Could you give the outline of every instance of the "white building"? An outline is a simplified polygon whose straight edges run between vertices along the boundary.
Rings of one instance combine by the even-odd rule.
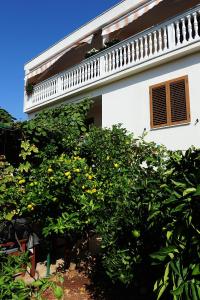
[[[124,0],[63,39],[30,61],[25,66],[25,90],[24,111],[31,117],[44,108],[49,107],[63,103],[79,101],[87,97],[94,98],[94,104],[89,117],[93,118],[94,123],[99,126],[108,127],[114,124],[121,123],[136,135],[141,135],[144,130],[148,131],[148,139],[167,146],[171,149],[187,149],[190,145],[200,146],[200,97],[199,93],[200,79],[200,0]],[[99,50],[95,55],[85,58],[92,48]]]

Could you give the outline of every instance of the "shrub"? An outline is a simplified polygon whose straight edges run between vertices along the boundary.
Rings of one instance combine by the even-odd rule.
[[[21,266],[27,263],[27,256],[25,255],[19,257],[15,256],[7,256],[3,254],[0,254],[0,299],[4,300],[9,299],[28,299],[30,292],[29,288],[26,285],[23,280],[17,279],[19,280],[15,280],[15,275],[26,270]]]
[[[36,299],[40,300],[44,298],[42,296],[44,291],[48,289],[52,289],[57,300],[62,298],[63,292],[62,288],[55,283],[47,279],[36,280],[31,283],[27,284],[23,280],[18,278],[16,275],[18,275],[21,273],[26,272],[26,267],[25,267],[28,262],[28,253],[24,253],[19,256],[8,256],[4,254],[0,254],[0,299],[3,300],[12,299],[21,300]]]
[[[90,101],[76,105],[63,106],[53,109],[44,111],[35,118],[22,124],[23,135],[26,139],[21,143],[20,164],[17,168],[6,164],[0,172],[1,179],[0,186],[0,220],[15,218],[19,216],[29,217],[40,222],[44,236],[49,239],[54,235],[63,235],[68,237],[72,240],[76,240],[87,232],[93,231],[102,238],[102,250],[100,256],[104,271],[114,283],[121,283],[125,286],[133,286],[139,295],[154,299],[153,292],[153,286],[158,299],[162,298],[178,300],[199,298],[200,268],[199,260],[200,208],[199,202],[200,188],[199,184],[200,180],[199,174],[200,160],[199,150],[190,149],[184,154],[180,152],[169,152],[165,148],[154,143],[145,141],[145,135],[138,139],[119,126],[115,126],[111,129],[94,128],[88,129],[86,119]]]
[[[163,247],[151,255],[155,264],[161,265],[163,270],[163,274],[161,278],[156,281],[154,289],[157,293],[157,299],[160,299],[163,294],[177,300],[186,299],[200,299],[200,224],[199,220],[200,210],[200,180],[199,174],[200,160],[199,151],[191,148],[186,153],[176,152],[171,154],[167,171],[164,176],[163,183],[160,188],[164,191],[165,196],[157,200],[156,206],[152,206],[150,211],[151,227],[157,219],[162,220],[163,225],[162,230]]]
[[[113,282],[121,282],[126,285],[140,282],[141,274],[145,277],[144,265],[150,269],[150,259],[149,254],[157,249],[161,243],[161,239],[159,233],[160,226],[159,219],[153,228],[148,228],[148,215],[150,207],[155,201],[161,184],[163,174],[166,170],[166,165],[168,161],[168,153],[164,147],[151,143],[145,142],[144,137],[140,138],[135,138],[120,127],[115,126],[111,129],[94,129],[89,133],[84,142],[83,149],[83,155],[88,157],[89,162],[93,167],[97,180],[101,186],[103,196],[101,202],[99,209],[95,212],[95,227],[97,232],[102,238],[102,261],[106,272]],[[153,239],[154,243],[150,243]]]

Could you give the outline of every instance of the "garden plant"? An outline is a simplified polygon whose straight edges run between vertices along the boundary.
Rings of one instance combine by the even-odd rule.
[[[11,126],[17,126],[16,147],[17,158],[14,164],[12,159],[8,159],[0,167],[0,221],[11,220],[20,217],[27,217],[37,221],[40,225],[43,238],[49,241],[56,236],[65,236],[74,245],[78,239],[92,232],[101,237],[101,250],[98,257],[103,271],[112,284],[119,285],[125,288],[132,288],[135,294],[134,299],[143,299],[192,300],[200,299],[200,150],[192,148],[185,152],[177,151],[168,151],[165,147],[148,141],[148,136],[137,137],[127,132],[121,125],[115,125],[111,129],[91,127],[87,127],[87,114],[91,104],[91,100],[86,100],[78,104],[62,105],[56,108],[46,110],[37,115],[34,119]],[[20,291],[27,288],[20,283],[17,287]]]

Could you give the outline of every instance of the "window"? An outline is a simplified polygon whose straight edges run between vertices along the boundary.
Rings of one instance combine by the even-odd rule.
[[[188,75],[183,77],[164,82],[150,87],[150,116],[151,128],[154,128],[173,125],[190,122],[190,113],[189,94],[188,79]]]

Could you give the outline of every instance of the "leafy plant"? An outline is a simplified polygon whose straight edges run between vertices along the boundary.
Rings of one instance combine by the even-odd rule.
[[[19,256],[9,256],[4,254],[0,254],[0,299],[4,300],[11,299],[21,300],[36,299],[40,300],[44,299],[43,296],[44,292],[48,289],[52,289],[57,300],[62,298],[63,292],[62,288],[54,282],[49,279],[43,279],[35,281],[29,284],[25,283],[23,279],[19,279],[17,276],[18,274],[26,272],[26,268],[28,261],[28,252]]]
[[[13,123],[16,119],[9,113],[4,109],[2,108],[0,108],[0,124],[3,125],[1,124],[6,124],[8,125]]]
[[[28,287],[26,285],[23,280],[15,280],[15,275],[17,274],[25,271],[25,266],[27,262],[27,256],[26,254],[19,257],[15,256],[7,256],[3,254],[0,254],[0,299],[4,300],[5,299],[28,299],[30,291]]]
[[[93,48],[85,54],[85,57],[86,59],[106,49],[113,46],[114,45],[120,42],[120,40],[116,39],[112,39],[114,40],[106,41],[104,46],[105,47],[103,47],[100,49]]]
[[[26,94],[29,96],[33,93],[34,89],[34,85],[30,83],[27,83],[25,90],[26,88]]]
[[[85,54],[85,58],[88,58],[98,53],[100,51],[95,48],[93,48]]]
[[[199,200],[200,194],[200,151],[192,148],[185,153],[179,151],[170,152],[164,147],[151,142],[146,142],[146,135],[136,138],[120,126],[114,126],[110,129],[104,128],[88,128],[86,120],[91,101],[87,100],[79,104],[62,106],[44,111],[34,119],[21,124],[23,140],[21,144],[21,152],[18,156],[21,163],[14,166],[4,162],[0,170],[0,220],[11,220],[19,216],[28,217],[39,224],[44,238],[50,241],[53,236],[61,235],[69,239],[72,249],[74,243],[83,236],[92,232],[101,237],[101,251],[99,257],[104,271],[113,283],[120,284],[126,287],[133,286],[139,297],[163,299],[183,300],[188,299],[199,299],[200,265],[200,242],[199,238],[200,230],[200,224],[199,220],[200,210]]]
[[[154,289],[157,293],[157,299],[162,298],[162,295],[170,292],[174,300],[191,299],[200,299],[200,238],[200,223],[198,218],[200,210],[199,199],[200,199],[199,178],[199,168],[200,164],[199,157],[199,150],[190,149],[185,153],[172,153],[170,162],[168,166],[168,170],[165,174],[164,183],[161,188],[165,191],[165,198],[157,208],[157,217],[165,219],[163,230],[163,236],[165,247],[156,252],[151,255],[155,263],[162,265],[164,274],[155,284]]]

